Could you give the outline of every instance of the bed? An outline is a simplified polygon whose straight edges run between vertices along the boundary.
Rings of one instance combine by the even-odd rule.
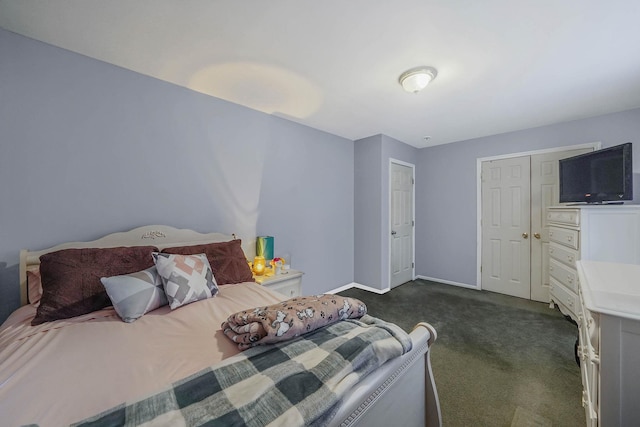
[[[324,341],[334,343],[333,333],[339,329],[350,336],[342,343],[360,341],[359,331],[396,334],[398,327],[368,316],[336,322],[288,341],[254,346],[243,353],[219,326],[234,313],[283,303],[286,297],[252,282],[240,265],[255,249],[253,241],[242,242],[234,236],[153,225],[113,234],[88,242],[73,242],[38,251],[20,251],[20,288],[22,305],[0,326],[0,410],[3,426],[35,424],[43,427],[83,423],[87,425],[203,425],[185,409],[180,409],[180,419],[171,418],[177,411],[158,409],[161,396],[170,395],[175,401],[176,389],[185,390],[185,395],[193,396],[209,386],[208,378],[220,377],[220,372],[234,371],[249,359],[251,366],[264,365],[269,372],[276,371],[275,355],[295,354],[296,366],[305,366],[323,350]],[[283,409],[284,415],[262,415],[261,411],[271,412],[277,404],[272,401],[261,403],[262,394],[278,394],[257,391],[248,406],[254,413],[231,424],[224,416],[209,425],[263,425],[266,418],[274,425],[380,426],[384,425],[441,426],[440,408],[430,363],[429,348],[437,337],[435,329],[426,323],[419,323],[407,337],[409,343],[401,354],[388,357],[379,367],[367,368],[372,362],[359,361],[354,372],[334,378],[333,390],[316,402],[301,410]],[[107,250],[110,256],[120,248],[137,252],[152,246],[155,253],[174,253],[173,248],[194,250],[184,256],[191,259],[203,251],[212,260],[207,248],[227,248],[212,261],[212,270],[228,277],[214,275],[219,284],[211,296],[171,309],[178,297],[169,297],[170,305],[162,305],[126,320],[125,305],[115,299],[113,303],[97,309],[82,307],[85,314],[56,318],[47,311],[52,298],[66,298],[67,275],[57,296],[42,291],[40,282],[53,266],[64,272],[96,262],[95,257],[85,262],[87,251]],[[307,378],[308,372],[300,372],[284,381],[289,389],[305,389],[295,378]],[[159,412],[148,418],[134,416],[124,419],[137,407],[140,413]],[[234,385],[224,385],[224,375],[215,402]],[[207,407],[193,405],[192,413],[207,413]],[[67,259],[68,253],[84,255],[72,262]],[[312,355],[303,363],[301,346]],[[330,397],[337,400],[323,409],[322,404]],[[242,377],[253,386],[261,381]],[[313,419],[306,413],[322,410]],[[371,348],[383,348],[380,343],[372,343]],[[385,336],[386,343],[398,339]],[[241,397],[249,399],[245,388]],[[45,288],[54,287],[47,280]],[[112,257],[102,263],[110,265]]]

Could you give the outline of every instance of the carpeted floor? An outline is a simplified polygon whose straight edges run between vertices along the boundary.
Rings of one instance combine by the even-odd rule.
[[[430,322],[438,331],[438,338],[432,348],[431,360],[440,400],[444,426],[509,426],[513,427],[534,426],[585,426],[585,415],[581,403],[582,390],[579,367],[575,363],[573,350],[578,328],[565,319],[559,311],[550,309],[549,305],[489,292],[468,289],[421,280],[417,280],[400,286],[382,296],[355,288],[339,293],[360,299],[367,304],[369,314],[396,323],[408,332],[420,321]]]

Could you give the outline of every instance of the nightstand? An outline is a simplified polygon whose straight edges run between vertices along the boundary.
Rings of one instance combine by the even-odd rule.
[[[283,273],[275,275],[255,276],[254,277],[255,282],[270,289],[280,293],[290,298],[302,295],[301,285],[303,272],[289,269]]]

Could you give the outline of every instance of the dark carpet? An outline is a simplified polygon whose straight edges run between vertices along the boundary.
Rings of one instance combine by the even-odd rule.
[[[435,380],[439,395],[444,426],[585,426],[585,415],[581,403],[582,389],[579,368],[574,359],[574,343],[577,336],[577,327],[571,323],[557,310],[552,309],[546,304],[484,291],[480,291],[420,280],[415,280],[395,288],[386,294],[381,295],[353,288],[339,294],[360,299],[367,305],[369,314],[397,324],[409,332],[419,321],[426,321],[436,328],[439,336],[432,348],[431,357]]]

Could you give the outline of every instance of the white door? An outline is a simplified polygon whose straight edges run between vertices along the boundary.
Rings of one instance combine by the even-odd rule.
[[[548,228],[546,216],[547,207],[559,204],[559,188],[558,179],[559,173],[558,160],[592,151],[590,148],[579,149],[553,152],[535,155],[531,155],[531,237],[530,241],[531,247],[531,299],[536,301],[549,302],[548,247],[549,249]]]
[[[481,171],[482,223],[482,249],[481,277],[483,289],[528,299],[530,295],[530,251],[529,238],[530,216],[530,156],[519,157],[483,162]]]
[[[391,162],[390,167],[390,227],[391,231],[390,242],[390,284],[391,288],[407,282],[414,279],[414,232],[413,203],[414,167]]]

